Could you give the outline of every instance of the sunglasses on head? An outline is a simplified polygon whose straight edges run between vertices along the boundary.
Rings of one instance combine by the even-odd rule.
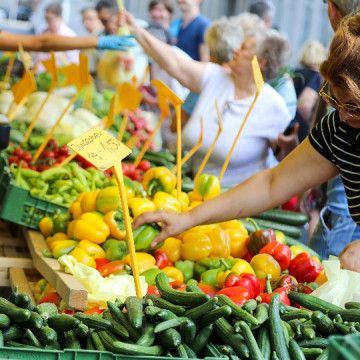
[[[355,117],[360,118],[360,109],[358,106],[350,104],[340,104],[337,99],[334,98],[327,93],[325,89],[328,84],[328,81],[325,81],[323,86],[322,87],[319,92],[319,94],[325,102],[326,102],[332,107],[337,110],[342,110],[346,111],[349,115]]]

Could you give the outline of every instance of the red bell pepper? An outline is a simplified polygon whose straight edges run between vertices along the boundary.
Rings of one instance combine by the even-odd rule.
[[[170,259],[168,258],[167,254],[159,249],[158,249],[154,251],[154,256],[156,260],[156,264],[160,270],[161,269],[169,266],[172,267],[174,266]]]
[[[105,258],[95,258],[96,268],[97,270],[103,266],[109,263],[111,261]]]
[[[305,282],[308,283],[314,282],[317,277],[321,272],[323,270],[320,264],[312,259],[308,253],[303,252],[299,254],[291,260],[288,270],[290,275],[292,275],[296,278],[298,282],[303,283]]]
[[[119,275],[117,274],[122,274],[124,271],[125,264],[124,263],[122,260],[116,260],[108,263],[99,268],[98,270],[101,275],[101,276],[106,277],[110,275],[110,274]]]
[[[102,314],[102,311],[103,313],[105,309],[101,309],[97,306],[98,307],[94,307],[90,309],[83,311],[83,313],[93,315],[95,313],[99,314],[98,315]]]
[[[262,292],[265,287],[265,282],[263,289],[261,286],[261,280],[257,278],[254,274],[248,273],[242,273],[241,275],[242,277],[250,280],[253,286],[254,290],[254,298],[255,298]]]
[[[223,294],[227,296],[236,304],[240,306],[250,299],[250,294],[249,290],[241,286],[234,286],[236,287],[224,288],[222,289],[216,293],[218,295]]]
[[[181,291],[186,289],[186,284],[180,281],[172,281],[171,280],[170,285],[173,289]]]
[[[161,296],[157,288],[155,287],[157,286],[152,285],[148,285],[147,292],[147,294],[154,294],[158,296]]]
[[[39,304],[46,303],[52,303],[59,307],[61,298],[59,294],[56,292],[52,292],[43,296],[39,302]]]
[[[274,293],[279,293],[280,297],[280,301],[286,305],[290,305],[290,300],[287,294],[287,292],[286,288],[282,287],[278,288],[273,291],[271,287],[270,278],[269,274],[266,278],[266,288],[267,292],[260,294],[260,295],[262,302],[269,304],[272,297]]]
[[[262,247],[259,253],[265,253],[271,255],[280,264],[281,270],[284,270],[288,268],[291,261],[291,251],[288,245],[279,243],[279,242],[275,240],[276,241],[272,241],[263,247]]]
[[[208,295],[212,298],[213,298],[220,289],[220,288],[212,284],[203,282],[199,282],[197,285],[204,293]]]
[[[271,286],[273,290],[282,287],[286,289],[288,294],[291,291],[298,291],[297,284],[298,286],[298,283],[294,277],[286,274],[281,276],[280,277],[273,281],[271,281]]]
[[[235,273],[230,273],[226,278],[224,285],[224,288],[229,288],[239,286],[246,288],[249,292],[249,297],[253,299],[256,297],[255,294],[255,290],[251,280]]]
[[[60,310],[59,314],[66,314],[71,315],[75,314],[75,311],[70,309],[65,309],[61,311]]]

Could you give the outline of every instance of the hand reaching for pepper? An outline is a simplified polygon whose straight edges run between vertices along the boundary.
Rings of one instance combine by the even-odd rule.
[[[154,247],[165,240],[166,238],[178,235],[187,229],[191,227],[190,220],[189,212],[179,213],[170,211],[162,210],[157,210],[144,213],[137,217],[134,221],[132,225],[134,229],[145,223],[159,223],[162,229],[159,235],[155,237],[151,244],[151,247]]]
[[[342,268],[345,269],[360,272],[360,264],[359,260],[360,248],[360,240],[356,240],[346,245],[340,254],[339,257],[341,264]]]

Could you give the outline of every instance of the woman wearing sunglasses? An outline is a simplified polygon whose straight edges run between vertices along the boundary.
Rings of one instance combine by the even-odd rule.
[[[191,227],[201,224],[209,224],[224,221],[235,218],[243,218],[248,217],[282,204],[290,198],[326,181],[340,174],[346,190],[350,214],[355,222],[360,223],[360,66],[360,15],[350,18],[345,18],[338,28],[331,44],[328,59],[321,65],[320,72],[329,85],[331,96],[322,91],[320,95],[336,110],[323,118],[312,130],[309,136],[277,166],[258,173],[244,182],[219,196],[208,201],[187,212],[177,213],[162,211],[144,213],[134,221],[134,228],[145,222],[160,222],[162,226],[162,231],[154,241],[153,246],[171,236],[178,234]],[[341,258],[343,265],[351,269],[360,269],[355,254],[352,259],[345,261]]]

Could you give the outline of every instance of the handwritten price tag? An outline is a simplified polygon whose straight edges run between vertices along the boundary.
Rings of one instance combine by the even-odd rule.
[[[68,146],[102,171],[104,171],[118,163],[124,158],[130,154],[131,150],[115,138],[99,127],[90,130],[69,143]]]

